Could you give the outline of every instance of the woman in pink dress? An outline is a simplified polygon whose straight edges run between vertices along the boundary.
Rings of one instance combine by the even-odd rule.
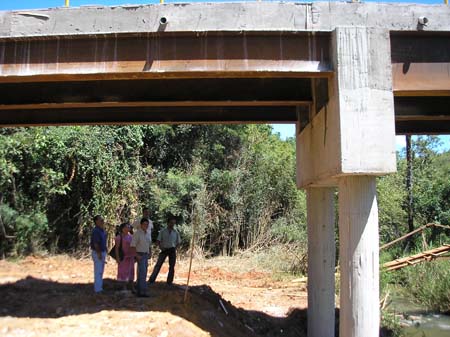
[[[116,257],[116,262],[118,263],[118,267],[117,280],[125,282],[125,290],[128,284],[131,290],[134,291],[134,269],[135,255],[130,248],[130,244],[132,240],[132,236],[130,233],[130,224],[124,223],[119,226],[119,234],[115,237]],[[123,254],[123,259],[121,262],[119,255],[119,247],[121,246]]]

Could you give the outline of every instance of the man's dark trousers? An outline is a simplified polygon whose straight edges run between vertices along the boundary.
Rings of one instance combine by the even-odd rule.
[[[158,259],[153,271],[150,277],[149,281],[150,283],[154,283],[167,256],[169,257],[169,271],[167,279],[167,284],[171,285],[173,282],[175,269],[176,259],[176,248],[169,248],[161,251],[158,257]]]
[[[147,253],[138,253],[140,252],[136,253],[142,258],[138,260],[137,277],[137,294],[140,295],[147,295],[147,286],[146,279],[147,275],[148,263],[149,254]]]

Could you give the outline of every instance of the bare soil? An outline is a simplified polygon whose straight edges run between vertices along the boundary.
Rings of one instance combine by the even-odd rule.
[[[306,336],[306,308],[307,302],[305,284],[288,278],[276,280],[271,273],[254,267],[250,260],[241,258],[194,259],[186,304],[184,298],[188,266],[188,259],[177,261],[175,286],[167,286],[164,281],[167,274],[167,262],[163,267],[156,284],[149,286],[150,298],[137,298],[129,291],[123,291],[123,285],[115,280],[117,267],[114,261],[109,260],[105,270],[105,294],[96,296],[93,292],[93,263],[88,257],[80,258],[58,255],[59,256],[30,257],[17,261],[0,261],[0,336],[153,336],[158,337],[181,336],[193,337],[212,336]],[[153,266],[152,260],[149,269],[149,274]]]

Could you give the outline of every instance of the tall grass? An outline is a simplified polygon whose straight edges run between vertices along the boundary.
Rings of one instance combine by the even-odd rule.
[[[428,262],[405,268],[402,271],[402,279],[405,291],[412,296],[415,301],[430,310],[445,313],[450,313],[450,260]]]

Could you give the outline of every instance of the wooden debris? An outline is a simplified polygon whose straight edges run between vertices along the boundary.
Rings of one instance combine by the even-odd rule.
[[[219,302],[221,307],[225,313],[227,315],[228,315],[228,311],[224,305],[221,299],[219,299]]]
[[[390,294],[389,291],[388,291],[384,297],[380,302],[381,311],[382,309],[383,311],[386,307],[388,303],[388,299]]]
[[[388,271],[400,269],[406,266],[413,265],[421,262],[428,261],[443,257],[443,255],[450,253],[450,244],[445,244],[443,246],[416,254],[407,257],[394,260],[383,264],[383,269],[384,267]]]

